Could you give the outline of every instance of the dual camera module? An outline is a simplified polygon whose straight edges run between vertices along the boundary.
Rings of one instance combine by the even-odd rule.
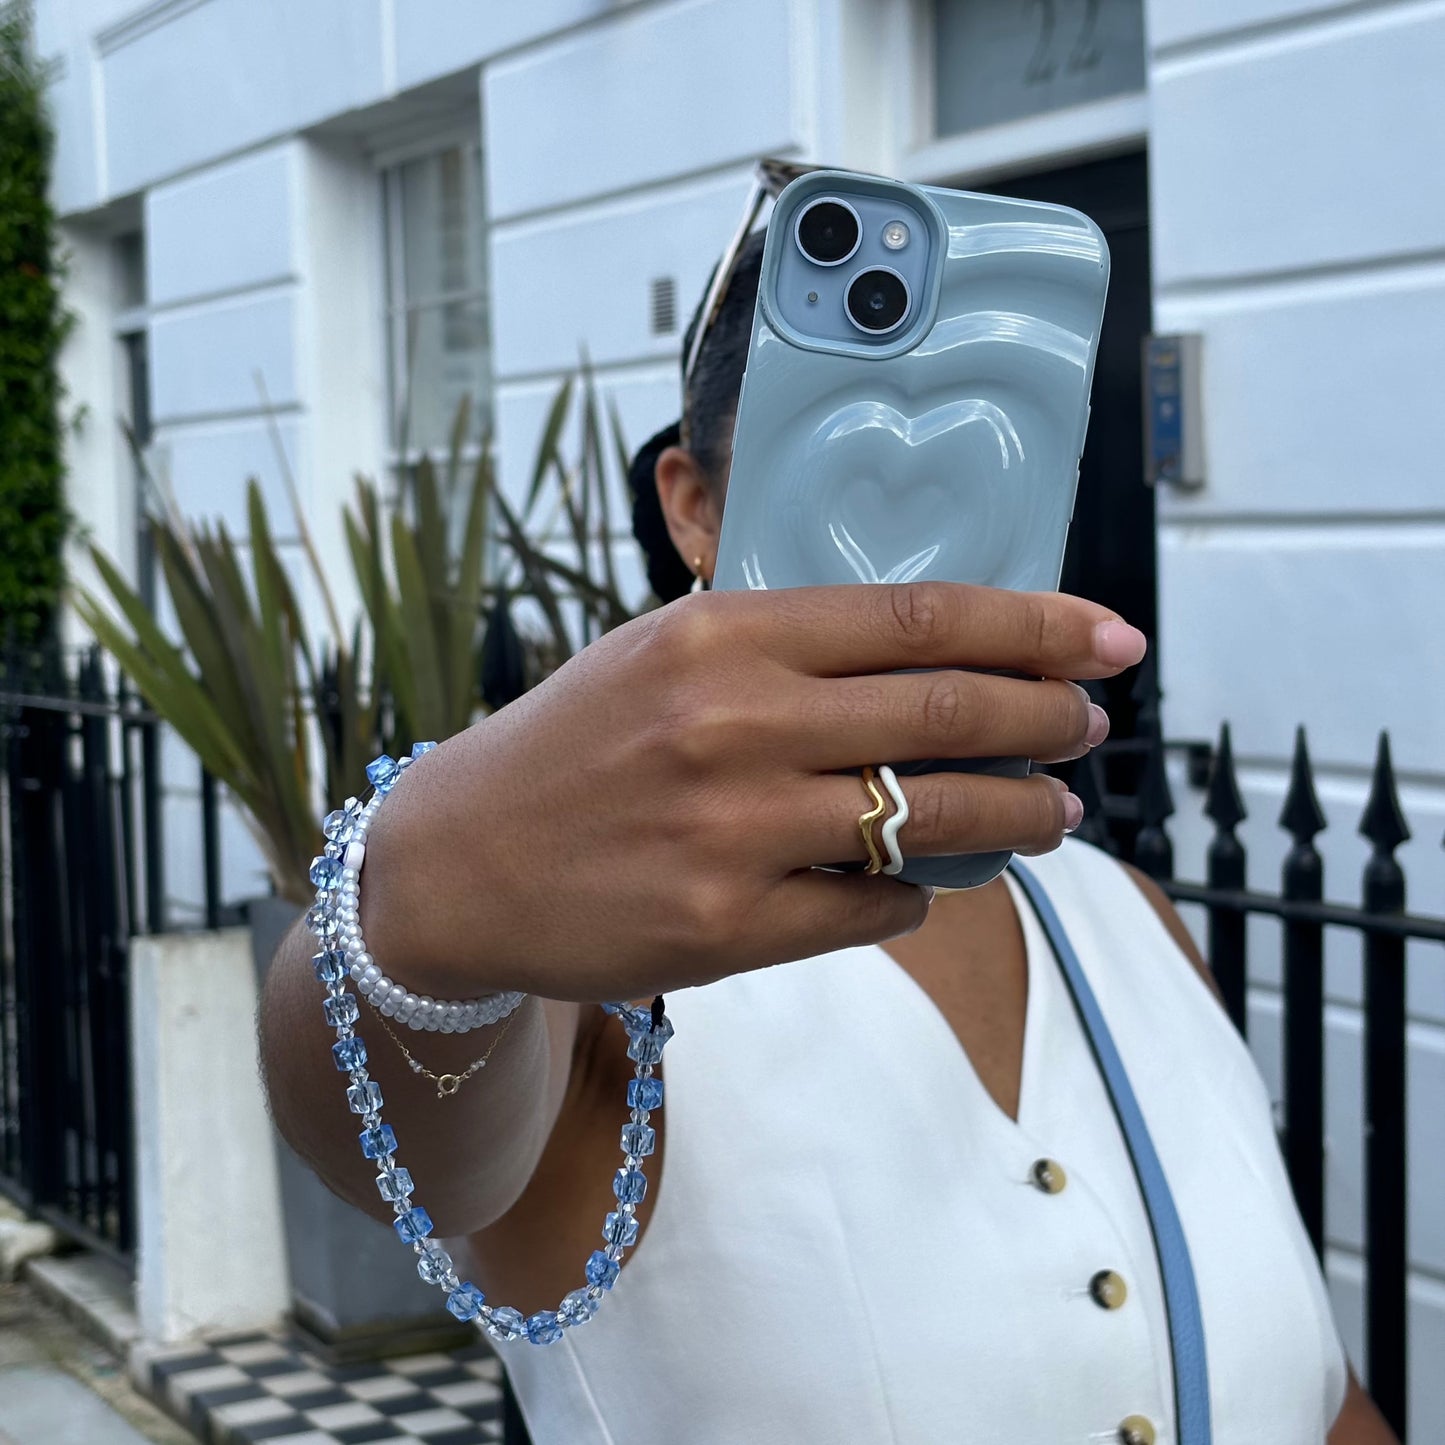
[[[824,268],[844,265],[858,252],[864,231],[858,212],[844,200],[827,196],[802,207],[794,226],[794,242],[805,259]],[[873,266],[861,270],[848,283],[843,306],[850,322],[861,331],[880,336],[896,330],[908,316],[911,305],[910,289],[902,275],[889,267]],[[909,227],[901,220],[892,220],[883,227],[880,238],[885,249],[899,251],[909,243]]]

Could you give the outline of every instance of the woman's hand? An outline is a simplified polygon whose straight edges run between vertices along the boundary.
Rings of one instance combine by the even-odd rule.
[[[943,584],[699,594],[642,617],[595,642],[522,700],[449,741],[411,767],[370,831],[362,923],[373,954],[415,991],[457,997],[503,987],[573,1001],[644,997],[753,968],[900,935],[923,922],[929,895],[886,877],[816,872],[814,866],[865,857],[857,822],[868,801],[857,778],[837,771],[885,761],[1022,755],[1043,762],[1077,756],[1104,737],[1108,722],[1072,682],[1019,680],[951,669],[997,669],[1050,679],[1107,677],[1140,660],[1145,639],[1106,609],[1076,598]],[[909,856],[1052,849],[1082,815],[1077,800],[1043,774],[1020,780],[940,772],[904,780],[913,814],[900,839]]]

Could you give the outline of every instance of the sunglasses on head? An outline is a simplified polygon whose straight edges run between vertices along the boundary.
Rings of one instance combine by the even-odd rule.
[[[725,300],[743,248],[767,201],[776,199],[785,187],[799,177],[825,167],[774,158],[763,158],[755,163],[751,187],[741,220],[719,262],[704,298],[699,320],[683,363],[683,393],[685,398],[704,344],[715,323]]]

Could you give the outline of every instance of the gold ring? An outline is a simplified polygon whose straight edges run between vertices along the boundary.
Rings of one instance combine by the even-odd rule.
[[[870,860],[865,871],[869,875],[875,875],[881,872],[884,863],[873,838],[873,824],[887,812],[885,800],[875,781],[874,769],[870,766],[865,766],[862,772],[862,781],[873,802],[874,806],[859,817],[859,828]]]

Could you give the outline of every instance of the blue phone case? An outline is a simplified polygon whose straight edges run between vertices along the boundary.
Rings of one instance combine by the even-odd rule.
[[[836,171],[807,173],[781,193],[769,224],[758,303],[739,407],[714,587],[731,590],[936,579],[1024,590],[1056,589],[1074,500],[1109,268],[1107,244],[1094,222],[1070,208],[901,183]],[[864,219],[862,243],[841,270],[898,266],[868,221],[892,210],[908,220],[912,245],[928,248],[911,310],[895,334],[871,338],[827,306],[816,316],[793,226],[806,204],[824,197],[845,199]],[[908,882],[947,887],[973,887],[998,876],[1008,853],[908,859],[901,875]],[[949,768],[1023,777],[1030,766],[1022,757],[894,764],[901,776]]]

